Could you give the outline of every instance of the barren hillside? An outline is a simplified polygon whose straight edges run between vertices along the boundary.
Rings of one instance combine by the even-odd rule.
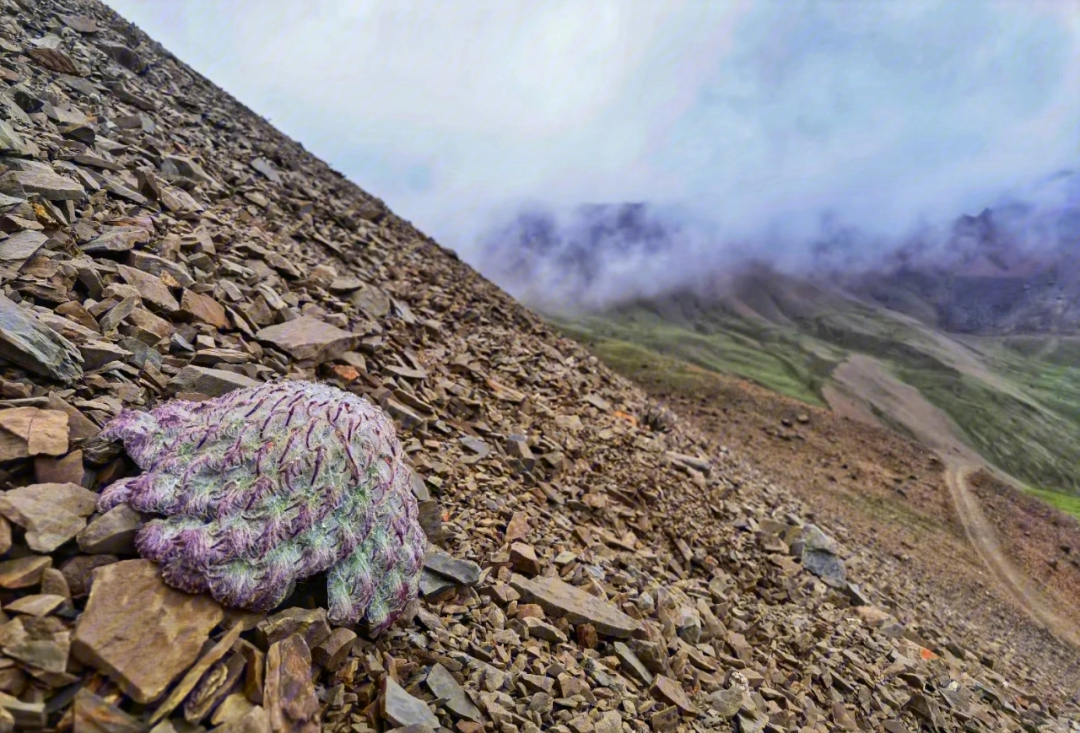
[[[883,514],[880,527],[849,527],[796,468],[770,475],[753,468],[742,447],[718,439],[742,431],[717,412],[715,424],[658,413],[651,399],[394,214],[96,1],[0,0],[0,360],[0,604],[0,730],[223,731],[380,731],[388,729],[571,733],[686,730],[755,731],[1077,730],[1076,651],[1027,623],[991,594],[980,609],[965,588],[945,594],[882,549],[906,533],[902,519]],[[147,409],[175,395],[197,401],[273,379],[323,380],[378,403],[392,417],[415,474],[413,483],[431,548],[415,612],[381,635],[328,624],[319,582],[300,586],[284,607],[267,614],[241,613],[165,586],[155,565],[136,556],[131,539],[146,518],[122,505],[99,516],[94,493],[137,469],[97,433],[122,408]],[[898,457],[875,454],[877,442],[851,446],[864,463],[835,469],[857,475],[909,471],[912,491],[931,493],[935,467],[907,443]],[[927,558],[928,563],[975,563],[959,543],[954,557]],[[859,434],[829,433],[843,454]],[[943,513],[933,531],[955,535],[955,523]],[[874,501],[852,478],[851,501]]]

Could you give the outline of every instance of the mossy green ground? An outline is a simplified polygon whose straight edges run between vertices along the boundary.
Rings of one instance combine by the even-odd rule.
[[[586,344],[617,372],[683,386],[697,378],[694,367],[747,379],[779,393],[816,405],[823,405],[822,391],[834,368],[855,352],[876,358],[955,421],[973,448],[1004,471],[1039,489],[1031,492],[1065,511],[1080,516],[1080,338],[1050,336],[962,337],[937,332],[908,318],[854,301],[837,308],[834,300],[826,307],[803,314],[788,314],[780,324],[734,314],[724,308],[660,308],[636,305],[599,315],[553,319],[566,334]],[[979,369],[956,369],[958,352]]]

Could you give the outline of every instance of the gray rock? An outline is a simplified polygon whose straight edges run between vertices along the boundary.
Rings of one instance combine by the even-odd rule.
[[[423,725],[435,730],[440,726],[438,719],[424,702],[407,693],[400,685],[387,675],[385,679],[382,700],[383,716],[396,726]]]
[[[481,569],[476,563],[455,558],[445,552],[434,547],[430,547],[425,558],[425,568],[454,581],[459,585],[472,586],[478,584]]]
[[[846,581],[846,573],[843,565],[837,555],[838,548],[836,542],[815,525],[810,524],[803,528],[800,541],[802,546],[801,553],[802,563],[807,570],[821,578],[825,583],[833,587],[844,588]]]
[[[264,158],[259,157],[252,160],[250,164],[252,168],[274,183],[280,183],[282,178],[271,162]]]
[[[222,395],[237,389],[257,386],[259,382],[243,375],[223,370],[197,366],[186,366],[174,377],[169,381],[168,386],[169,391],[174,394],[181,392],[193,392],[215,397]]]
[[[9,171],[0,176],[0,190],[11,194],[11,189],[17,187],[29,194],[35,193],[50,201],[80,200],[86,197],[86,193],[82,185],[73,180],[55,173],[50,166],[39,163],[35,166],[27,166],[28,161],[23,161],[22,169]]]
[[[130,250],[137,244],[148,242],[152,233],[140,227],[113,227],[104,231],[98,236],[81,246],[82,251],[89,254],[100,254],[110,252],[122,252]]]
[[[81,355],[72,343],[49,328],[39,323],[32,314],[0,293],[0,359],[6,360],[32,372],[64,382],[71,382],[81,378],[83,373]]]
[[[49,239],[38,231],[24,230],[11,235],[0,242],[0,261],[23,261],[34,255]]]
[[[425,682],[430,691],[438,698],[444,700],[443,706],[457,718],[464,718],[479,723],[483,723],[483,715],[462,687],[454,678],[448,670],[440,664],[436,663],[430,669]]]
[[[0,120],[0,153],[17,155],[22,156],[33,156],[41,152],[36,145],[31,142],[28,142],[20,135],[6,122]]]

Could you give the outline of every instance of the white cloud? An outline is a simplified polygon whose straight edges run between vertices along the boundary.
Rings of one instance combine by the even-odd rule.
[[[633,199],[687,204],[741,242],[784,240],[794,253],[812,237],[824,211],[881,235],[896,234],[920,220],[978,210],[1005,189],[1079,162],[1080,147],[1080,5],[1070,0],[1038,2],[885,2],[669,0],[318,0],[301,5],[291,0],[107,0],[110,4],[187,62],[468,259],[476,232],[489,225],[491,212],[535,200],[556,204]],[[696,242],[694,268],[709,252]]]

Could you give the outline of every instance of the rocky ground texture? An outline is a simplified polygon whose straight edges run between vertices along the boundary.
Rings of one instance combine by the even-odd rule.
[[[0,730],[227,732],[434,730],[587,733],[693,730],[786,731],[1079,731],[1080,713],[1057,669],[1001,665],[976,636],[959,642],[943,615],[915,602],[823,516],[809,522],[808,505],[689,423],[658,413],[650,400],[404,221],[219,90],[98,2],[0,0],[0,487]],[[410,459],[430,552],[415,614],[374,640],[362,629],[330,626],[315,582],[271,614],[240,613],[164,586],[155,565],[134,555],[132,537],[145,518],[123,505],[98,515],[95,492],[135,468],[97,433],[123,407],[145,409],[169,397],[201,398],[279,378],[324,380],[378,402],[393,418]]]

